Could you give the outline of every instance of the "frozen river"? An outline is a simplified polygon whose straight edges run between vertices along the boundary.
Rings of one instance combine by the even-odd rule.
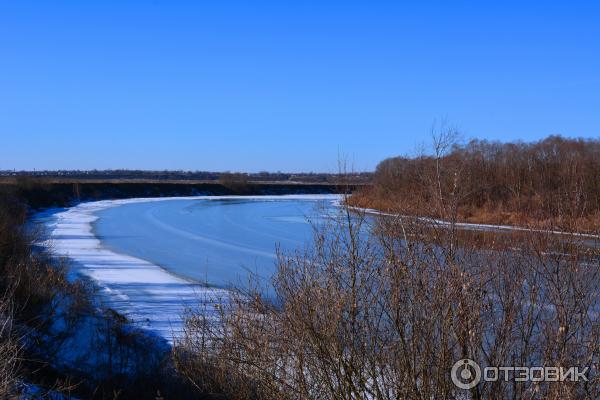
[[[106,209],[97,213],[98,219],[93,225],[95,233],[105,247],[115,252],[129,255],[143,259],[160,266],[171,273],[216,287],[227,287],[231,285],[245,285],[250,273],[267,279],[275,272],[276,246],[287,252],[301,249],[310,242],[312,230],[310,222],[318,223],[325,207],[331,208],[330,203],[324,202],[319,198],[291,199],[230,198],[218,199],[207,200],[179,200],[132,203]]]
[[[111,200],[85,203],[52,215],[46,222],[50,229],[50,236],[47,244],[55,254],[71,258],[74,272],[93,279],[100,289],[107,304],[132,320],[155,331],[168,338],[181,329],[181,317],[185,308],[203,302],[209,306],[226,300],[230,286],[245,286],[251,276],[258,276],[266,283],[276,270],[276,249],[278,245],[284,253],[300,250],[311,243],[312,223],[318,224],[327,214],[332,212],[337,196],[323,195],[291,195],[287,196],[210,197]]]

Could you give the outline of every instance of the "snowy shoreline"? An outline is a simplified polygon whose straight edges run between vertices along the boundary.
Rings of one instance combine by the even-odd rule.
[[[456,222],[455,226],[462,229],[480,231],[494,231],[498,232],[505,231],[513,231],[528,232],[572,236],[591,239],[600,239],[600,235],[585,233],[558,231],[560,230],[548,230],[509,225],[499,225],[478,223]],[[400,218],[411,218],[440,225],[448,226],[452,224],[444,220],[425,217],[395,214],[370,208],[365,208],[353,206],[348,206],[349,209],[366,214],[389,217]]]
[[[146,328],[171,341],[180,333],[183,327],[182,315],[187,307],[204,305],[209,313],[217,304],[227,300],[228,294],[226,290],[208,287],[172,274],[159,266],[142,259],[115,252],[106,248],[94,234],[93,224],[99,217],[95,214],[106,209],[132,203],[178,200],[218,200],[235,199],[258,200],[339,200],[339,195],[269,195],[265,196],[206,196],[122,199],[118,200],[106,200],[82,203],[63,211],[55,213],[45,219],[45,224],[49,229],[49,238],[42,244],[55,255],[70,259],[74,273],[90,278],[98,286],[101,296],[100,301],[126,317],[138,326]]]

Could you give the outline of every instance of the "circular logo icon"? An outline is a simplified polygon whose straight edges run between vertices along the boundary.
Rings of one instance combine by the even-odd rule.
[[[474,361],[470,359],[461,359],[454,364],[451,371],[451,377],[454,384],[458,387],[462,389],[470,389],[476,386],[480,382],[481,378],[481,370],[478,364]]]

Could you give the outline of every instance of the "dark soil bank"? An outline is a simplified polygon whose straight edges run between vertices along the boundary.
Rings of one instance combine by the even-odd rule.
[[[36,209],[57,206],[67,206],[80,201],[86,201],[143,197],[160,197],[183,196],[212,195],[272,195],[295,194],[324,194],[339,193],[347,189],[330,184],[286,184],[264,183],[233,183],[229,184],[215,183],[198,183],[190,184],[186,183],[110,182],[52,183],[40,182],[21,183],[15,184],[0,184],[0,191],[13,193],[26,200],[29,206]]]

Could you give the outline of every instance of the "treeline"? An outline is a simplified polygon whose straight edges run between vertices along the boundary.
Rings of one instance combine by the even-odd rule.
[[[327,173],[304,172],[296,173],[270,172],[264,171],[256,173],[234,172],[227,171],[223,172],[199,171],[165,170],[160,171],[115,169],[117,170],[49,170],[27,171],[14,171],[8,170],[0,171],[0,176],[9,177],[33,177],[58,180],[121,180],[196,181],[202,181],[243,180],[257,182],[316,183],[336,183],[339,179],[339,174]],[[372,173],[352,173],[352,181],[358,183],[369,183]]]
[[[469,222],[503,224],[556,226],[567,229],[575,225],[589,231],[596,230],[600,225],[600,139],[569,139],[558,136],[551,136],[541,141],[530,143],[517,142],[505,143],[473,140],[464,145],[454,143],[452,132],[445,132],[434,139],[433,154],[414,157],[395,157],[384,160],[377,166],[374,177],[374,186],[357,194],[352,200],[355,205],[390,211],[399,210],[409,210],[419,215],[440,217],[446,214],[445,209],[456,207],[457,219]]]

